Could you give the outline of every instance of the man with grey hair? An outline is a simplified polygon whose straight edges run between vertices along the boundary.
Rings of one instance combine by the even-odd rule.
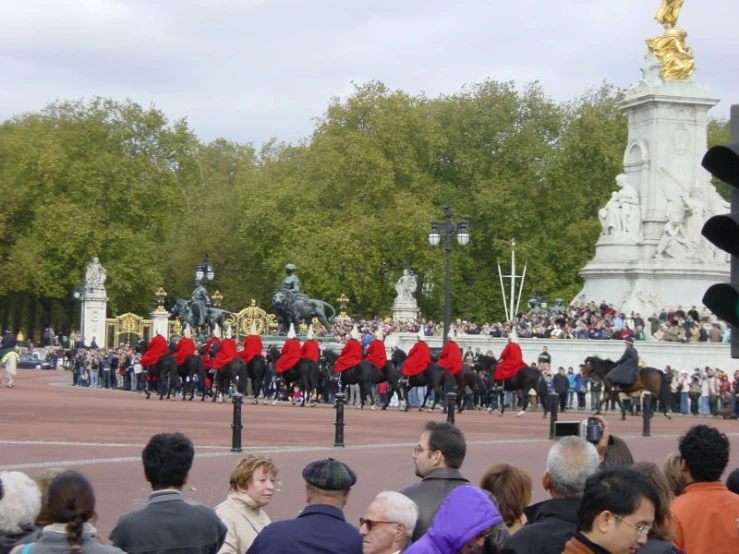
[[[418,507],[411,499],[400,493],[392,491],[384,491],[377,495],[371,504],[367,507],[364,517],[360,518],[359,532],[363,540],[363,554],[392,554],[400,552],[410,540],[418,518]]]
[[[579,437],[569,436],[557,441],[550,449],[547,457],[546,470],[543,475],[542,486],[551,494],[551,499],[528,507],[524,510],[528,523],[511,537],[500,550],[500,554],[560,554],[564,549],[566,543],[577,529],[577,516],[582,496],[587,478],[598,470],[599,462],[599,454],[594,445]],[[606,436],[605,445],[609,441]]]

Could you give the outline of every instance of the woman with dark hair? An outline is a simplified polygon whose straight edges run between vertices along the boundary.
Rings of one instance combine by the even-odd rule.
[[[73,471],[65,471],[53,479],[48,488],[47,496],[46,513],[52,524],[45,526],[37,542],[24,547],[18,546],[11,554],[28,554],[29,549],[34,554],[120,554],[124,552],[118,548],[98,543],[96,539],[96,530],[91,523],[95,518],[95,497],[91,484],[83,475]]]
[[[653,524],[648,536],[647,543],[638,549],[643,554],[676,554],[684,552],[670,542],[675,536],[670,530],[672,519],[669,507],[674,497],[665,475],[656,464],[649,462],[636,462],[632,468],[644,475],[654,485],[660,499],[660,508],[656,510]]]

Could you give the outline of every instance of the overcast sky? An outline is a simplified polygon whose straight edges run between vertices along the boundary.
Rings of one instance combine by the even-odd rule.
[[[259,145],[273,136],[291,143],[310,136],[314,126],[313,118],[322,115],[332,97],[345,97],[355,84],[378,79],[391,88],[433,96],[458,92],[463,86],[487,78],[524,84],[537,79],[557,101],[573,98],[605,80],[623,88],[639,78],[647,39],[661,34],[663,28],[653,19],[661,0],[0,0],[0,120],[42,108],[53,100],[100,96],[158,106],[172,119],[185,118],[203,141],[221,137]],[[696,80],[708,85],[714,97],[724,100],[711,113],[727,118],[730,103],[739,103],[739,41],[736,30],[739,19],[739,0],[686,0],[678,20],[696,54]]]

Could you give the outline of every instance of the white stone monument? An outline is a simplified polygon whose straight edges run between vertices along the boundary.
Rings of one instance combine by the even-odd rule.
[[[665,0],[657,18],[666,28],[664,36],[646,41],[650,48],[642,68],[643,78],[629,88],[620,107],[628,114],[628,141],[624,157],[624,172],[615,179],[619,188],[598,215],[602,226],[594,257],[580,272],[586,283],[574,302],[605,300],[624,313],[637,312],[645,318],[663,308],[701,306],[702,295],[711,284],[729,279],[729,266],[726,256],[700,235],[702,226],[710,216],[728,211],[729,206],[718,193],[700,162],[707,149],[708,110],[719,101],[711,97],[707,87],[693,81],[693,53],[685,43],[687,33],[676,27],[678,6],[671,12],[663,11],[675,2]],[[663,21],[666,12],[673,19]]]
[[[107,274],[96,256],[87,266],[84,278],[83,291],[81,296],[82,308],[82,320],[81,324],[84,346],[91,346],[94,340],[98,347],[107,347],[107,328],[106,323],[108,298],[104,285]]]
[[[417,290],[417,280],[415,274],[406,269],[395,285],[397,296],[392,307],[393,319],[396,321],[409,321],[418,319],[420,312],[414,294]]]

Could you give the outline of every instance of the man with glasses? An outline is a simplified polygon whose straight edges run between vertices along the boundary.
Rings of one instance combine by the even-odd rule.
[[[660,513],[661,509],[660,497],[651,482],[640,472],[627,468],[616,468],[594,474],[587,481],[578,515],[578,529],[565,546],[564,554],[600,554],[634,552],[647,542],[647,536],[652,527],[656,513]]]
[[[418,509],[415,503],[406,496],[394,491],[386,491],[378,494],[370,505],[366,509],[364,517],[359,520],[360,525],[359,532],[363,539],[362,550],[363,554],[394,554],[400,552],[410,540],[414,528],[418,517]]]
[[[358,532],[357,528],[346,522],[343,509],[347,502],[351,489],[357,481],[356,474],[345,464],[332,458],[311,462],[303,469],[302,476],[305,481],[307,506],[296,519],[274,522],[265,527],[259,534],[248,550],[246,554],[272,554],[278,552],[298,552],[302,554],[360,554],[362,550],[362,537]]]
[[[415,543],[431,526],[435,515],[450,492],[458,487],[472,484],[459,470],[466,456],[466,441],[461,431],[453,425],[445,422],[429,421],[426,425],[412,456],[415,467],[415,474],[423,480],[419,483],[405,487],[399,491],[415,502],[419,509],[418,521],[413,532],[412,538]],[[499,548],[509,536],[506,526],[502,523],[496,525],[491,538]],[[492,497],[491,499],[497,508],[497,503]]]

